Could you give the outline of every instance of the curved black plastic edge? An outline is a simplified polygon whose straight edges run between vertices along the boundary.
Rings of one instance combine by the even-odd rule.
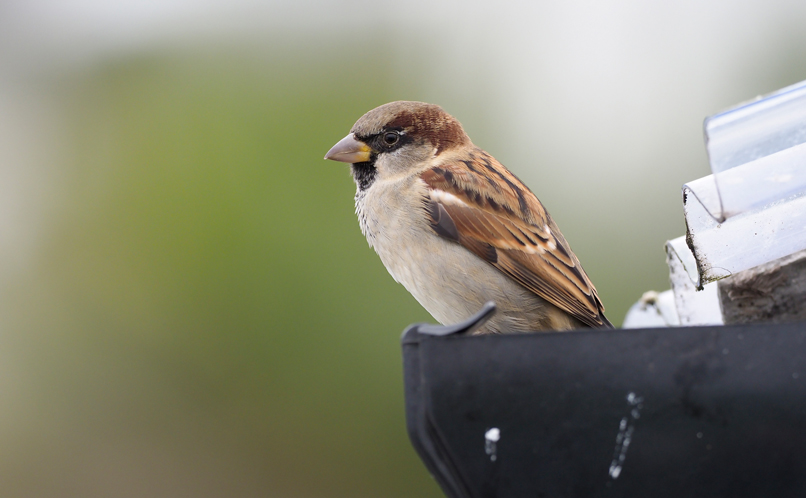
[[[406,337],[411,331],[415,331],[422,334],[434,336],[443,336],[466,333],[472,333],[483,325],[494,315],[497,310],[496,304],[491,300],[483,305],[481,310],[466,320],[457,324],[445,326],[421,323],[410,325],[403,333],[402,340],[405,345]]]
[[[401,341],[403,349],[407,431],[413,446],[431,475],[435,478],[448,497],[455,498],[472,496],[471,491],[459,475],[459,470],[448,456],[447,452],[428,418],[426,403],[421,394],[424,388],[418,351],[422,336],[445,336],[457,334],[469,334],[476,330],[489,320],[497,310],[495,303],[491,301],[486,303],[481,310],[463,322],[448,326],[425,324],[415,324],[406,328],[402,335]]]
[[[444,449],[440,448],[439,438],[434,434],[427,415],[426,401],[423,397],[423,390],[427,390],[423,382],[419,351],[421,337],[417,330],[418,325],[413,325],[406,329],[403,338],[404,379],[406,403],[406,422],[408,435],[413,446],[429,472],[449,498],[462,498],[471,496],[465,483],[458,481],[456,477],[458,470],[452,464],[445,453]]]

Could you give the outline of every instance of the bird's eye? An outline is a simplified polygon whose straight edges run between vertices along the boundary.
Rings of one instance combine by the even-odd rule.
[[[388,132],[383,135],[383,139],[384,143],[388,146],[392,146],[396,144],[398,142],[399,138],[399,134],[395,132]]]

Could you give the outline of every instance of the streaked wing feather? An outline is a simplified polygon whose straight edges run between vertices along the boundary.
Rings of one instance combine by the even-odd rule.
[[[611,326],[603,314],[604,309],[595,289],[562,235],[538,199],[516,177],[493,158],[479,149],[475,149],[468,157],[447,162],[424,172],[420,177],[429,187],[429,215],[435,232],[461,244],[533,292],[587,325],[597,327]],[[488,178],[496,178],[502,181],[490,182]]]

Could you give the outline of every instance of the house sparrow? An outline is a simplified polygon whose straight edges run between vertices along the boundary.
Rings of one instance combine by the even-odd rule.
[[[419,102],[397,101],[373,109],[360,118],[347,136],[329,150],[324,159],[349,163],[357,188],[355,203],[361,230],[393,278],[404,286],[431,315],[442,324],[456,323],[470,316],[487,301],[494,301],[499,310],[477,333],[492,333],[574,329],[586,326],[604,328],[613,327],[603,314],[604,309],[596,290],[558,228],[536,196],[519,179],[486,152],[473,144],[458,121],[438,106]]]

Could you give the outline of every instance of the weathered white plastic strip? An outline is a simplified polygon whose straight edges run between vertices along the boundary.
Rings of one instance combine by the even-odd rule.
[[[705,285],[740,271],[751,268],[802,250],[806,249],[806,194],[797,194],[758,209],[735,215],[720,223],[713,217],[709,208],[714,205],[716,194],[713,178],[709,176],[685,185],[683,191],[687,236],[693,251],[692,258],[685,266],[694,285],[700,289]],[[799,166],[806,171],[806,160]],[[684,246],[686,239],[682,238]]]
[[[717,286],[716,282],[704,285],[699,291],[692,276],[697,277],[697,263],[686,242],[685,237],[679,237],[666,243],[667,261],[670,271],[670,278],[679,324],[683,326],[702,325],[723,325],[723,320],[719,303]]]
[[[680,322],[678,317],[673,292],[669,290],[659,293],[652,291],[645,293],[640,300],[629,309],[623,323],[622,328],[646,328],[679,326]]]
[[[749,103],[742,104],[705,120],[706,145],[713,174],[683,185],[684,212],[687,226],[686,239],[696,264],[685,266],[696,288],[701,289],[707,284],[730,275],[802,250],[806,248],[806,80]]]
[[[687,232],[685,236],[667,242],[666,249],[675,307],[680,325],[722,324],[723,320],[718,297],[717,280],[806,249],[806,80],[710,117],[704,123],[706,145],[713,174],[683,185],[683,201]],[[661,312],[660,295],[654,302],[655,310],[650,309],[644,298],[631,308],[628,322],[667,323]]]

